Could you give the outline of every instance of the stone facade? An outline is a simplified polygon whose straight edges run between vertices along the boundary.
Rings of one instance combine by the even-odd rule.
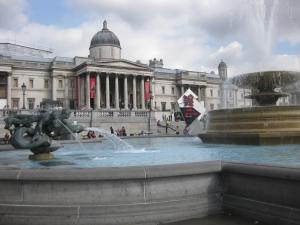
[[[116,35],[108,29],[106,21],[104,21],[102,30],[96,33],[92,39],[90,47],[90,55],[86,57],[76,57],[72,58],[60,57],[50,57],[50,51],[8,43],[0,43],[0,108],[22,108],[31,109],[38,108],[41,102],[46,99],[58,100],[63,107],[72,109],[121,110],[148,110],[149,106],[145,100],[145,83],[149,81],[152,99],[151,104],[152,110],[173,113],[177,99],[189,88],[197,94],[200,100],[204,101],[208,110],[229,107],[246,106],[251,105],[251,101],[243,98],[250,90],[245,90],[226,84],[227,72],[227,65],[222,61],[219,66],[219,74],[164,68],[162,59],[158,60],[154,59],[149,61],[149,65],[127,60],[121,58],[121,45]],[[23,83],[26,87],[25,96],[21,87]]]

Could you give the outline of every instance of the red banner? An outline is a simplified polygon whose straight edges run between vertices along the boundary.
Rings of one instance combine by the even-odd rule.
[[[144,97],[146,102],[150,101],[150,84],[149,79],[145,82],[144,86],[145,94],[144,92]]]
[[[96,98],[96,77],[92,77],[91,75],[90,80],[90,98],[94,98],[92,99]]]

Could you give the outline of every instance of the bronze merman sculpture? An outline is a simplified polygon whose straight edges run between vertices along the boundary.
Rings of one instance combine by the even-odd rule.
[[[52,152],[60,148],[60,146],[51,145],[53,139],[57,139],[67,134],[74,133],[79,133],[85,129],[80,125],[74,125],[67,121],[70,115],[70,112],[66,110],[42,110],[36,115],[17,115],[8,117],[4,119],[5,123],[5,129],[9,130],[11,134],[10,142],[12,146],[18,149],[30,149],[34,154],[29,157],[30,159],[37,160],[49,160],[53,158],[51,152]]]

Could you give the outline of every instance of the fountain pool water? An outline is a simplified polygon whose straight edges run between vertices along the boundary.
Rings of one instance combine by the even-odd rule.
[[[157,165],[163,165],[181,163],[201,162],[205,161],[220,160],[258,163],[296,166],[300,166],[300,151],[298,145],[260,146],[228,145],[224,144],[208,144],[202,143],[198,138],[192,137],[165,137],[149,138],[130,138],[125,140],[131,148],[121,148],[117,149],[107,140],[102,140],[102,142],[88,142],[84,144],[86,150],[84,150],[76,143],[63,144],[65,148],[56,152],[54,160],[48,161],[29,161],[27,158],[27,151],[21,150],[0,152],[1,157],[0,162],[0,167],[11,168],[85,168],[108,167],[144,166]]]

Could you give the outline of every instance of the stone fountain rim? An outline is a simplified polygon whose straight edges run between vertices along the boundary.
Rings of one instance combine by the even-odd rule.
[[[300,105],[295,105],[281,106],[273,105],[271,106],[258,106],[244,107],[238,108],[220,109],[212,110],[208,112],[208,114],[221,113],[227,113],[244,112],[261,112],[272,111],[276,111],[280,110],[283,111],[296,110],[300,110]]]
[[[289,166],[267,163],[257,163],[234,161],[216,160],[214,161],[210,161],[187,163],[182,163],[165,165],[147,166],[143,167],[139,166],[134,166],[121,168],[111,167],[88,168],[80,169],[4,169],[0,168],[0,180],[5,181],[3,180],[28,181],[32,181],[36,182],[43,181],[72,182],[107,181],[116,181],[133,179],[140,180],[156,178],[171,177],[192,176],[196,174],[201,174],[218,173],[229,170],[235,170],[235,173],[244,174],[258,174],[265,177],[276,177],[280,176],[283,179],[295,179],[300,180],[300,166]]]
[[[84,181],[107,180],[118,180],[137,179],[141,179],[163,177],[172,177],[205,173],[219,172],[221,169],[221,160],[212,160],[214,161],[209,161],[185,163],[168,164],[164,165],[142,166],[113,167],[80,168],[38,168],[34,169],[22,168],[8,168],[0,167],[0,180],[19,180],[27,181],[25,180],[48,181]]]
[[[264,73],[273,73],[271,72],[280,73],[284,73],[299,74],[300,76],[300,71],[286,70],[266,70],[262,71],[259,71],[246,73],[242,73],[232,77],[233,78],[241,76],[252,75],[258,75],[258,74],[260,75]]]

